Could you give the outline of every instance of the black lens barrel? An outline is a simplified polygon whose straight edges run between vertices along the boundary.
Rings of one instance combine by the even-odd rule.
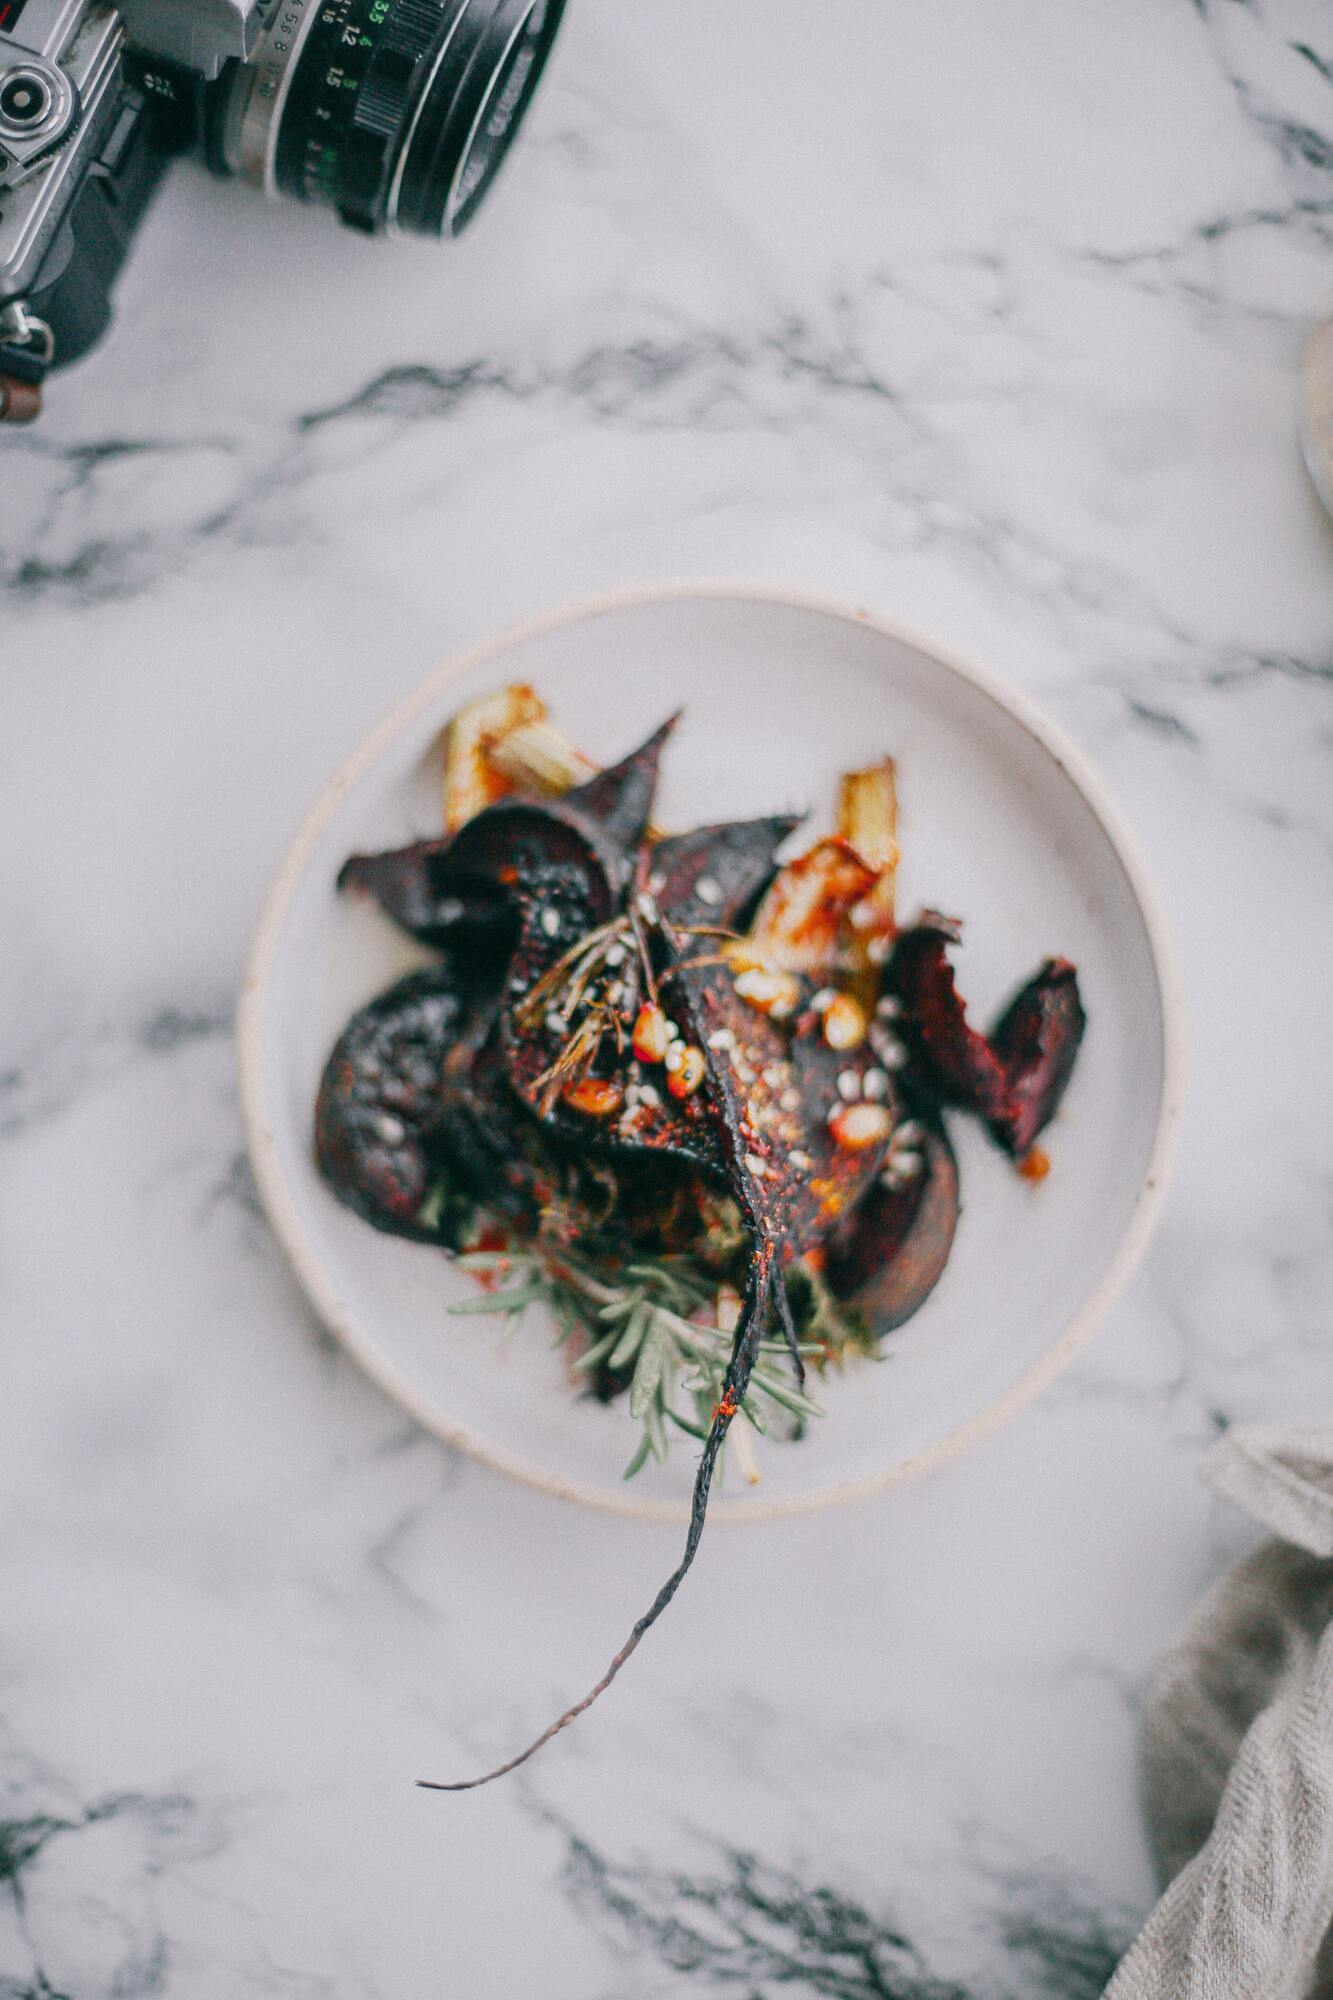
[[[467,223],[500,164],[534,89],[557,28],[565,0],[332,0],[312,21],[295,62],[276,137],[273,168],[279,189],[304,201],[331,202],[348,224],[373,233],[390,224],[422,234],[456,233]]]
[[[468,223],[499,166],[534,90],[557,31],[565,0],[470,0],[454,33],[442,48],[403,167],[398,206],[399,225],[426,234],[457,234]]]

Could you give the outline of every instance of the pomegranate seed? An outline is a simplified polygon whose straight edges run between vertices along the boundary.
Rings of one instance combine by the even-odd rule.
[[[706,1060],[701,1049],[691,1045],[684,1048],[681,1062],[668,1074],[668,1089],[674,1098],[683,1099],[693,1095],[703,1083],[706,1071]]]
[[[642,1062],[656,1064],[663,1061],[670,1039],[670,1024],[662,1008],[650,1002],[641,1006],[635,1021],[632,1036],[633,1053]]]
[[[621,1108],[625,1097],[621,1087],[612,1080],[586,1077],[566,1087],[562,1094],[563,1100],[571,1109],[592,1117],[603,1118],[611,1116]]]

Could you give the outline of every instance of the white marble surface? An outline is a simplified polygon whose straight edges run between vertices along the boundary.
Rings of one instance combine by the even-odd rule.
[[[128,269],[115,339],[53,389],[43,427],[0,446],[3,878],[0,1038],[0,1994],[7,2000],[666,1996],[1092,1996],[1154,1891],[1135,1790],[1136,1716],[1150,1662],[1245,1531],[1195,1480],[1198,1452],[1229,1421],[1327,1409],[1333,1400],[1328,1025],[1333,537],[1302,477],[1294,433],[1294,373],[1304,330],[1333,300],[1329,17],[1323,0],[1122,0],[1115,6],[574,0],[556,65],[502,193],[461,246],[374,246],[181,169]],[[241,1152],[228,1026],[246,937],[273,861],[318,781],[373,717],[451,646],[523,611],[620,579],[742,571],[864,597],[1008,673],[1089,749],[1139,832],[1176,927],[1192,1021],[1193,1071],[1183,1155],[1164,1226],[1141,1276],[1072,1373],[1006,1433],[936,1480],[837,1517],[714,1534],[681,1600],[607,1700],[517,1782],[456,1800],[412,1788],[521,1741],[591,1675],[675,1554],[675,1533],[573,1512],[454,1458],[415,1430],[320,1339],[257,1213]]]

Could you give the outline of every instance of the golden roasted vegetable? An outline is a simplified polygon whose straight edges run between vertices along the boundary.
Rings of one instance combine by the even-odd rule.
[[[829,836],[779,871],[759,908],[746,945],[761,962],[776,970],[807,973],[817,977],[838,967],[843,930],[850,910],[871,892],[877,879],[874,871],[843,838]]]
[[[529,685],[515,684],[465,705],[446,727],[443,737],[445,831],[452,833],[486,807],[515,790],[515,783],[496,762],[496,749],[517,730],[544,723],[547,711],[544,702]]]
[[[543,719],[524,724],[495,741],[488,753],[490,763],[516,786],[559,795],[585,782],[598,767],[574,747],[564,735]]]
[[[900,853],[897,837],[897,807],[894,759],[886,758],[874,766],[844,774],[840,784],[837,814],[837,832],[876,874],[876,881],[863,900],[850,911],[851,928],[865,947],[871,938],[891,933],[895,925],[895,879]]]

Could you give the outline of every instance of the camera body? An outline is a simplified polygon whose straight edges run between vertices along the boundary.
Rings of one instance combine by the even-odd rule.
[[[334,206],[345,223],[362,230],[456,235],[469,221],[509,147],[554,41],[565,0],[117,0],[0,0],[0,420],[25,421],[37,414],[47,371],[86,355],[109,324],[112,287],[148,202],[173,154],[199,149],[216,173],[243,176],[269,195]]]

